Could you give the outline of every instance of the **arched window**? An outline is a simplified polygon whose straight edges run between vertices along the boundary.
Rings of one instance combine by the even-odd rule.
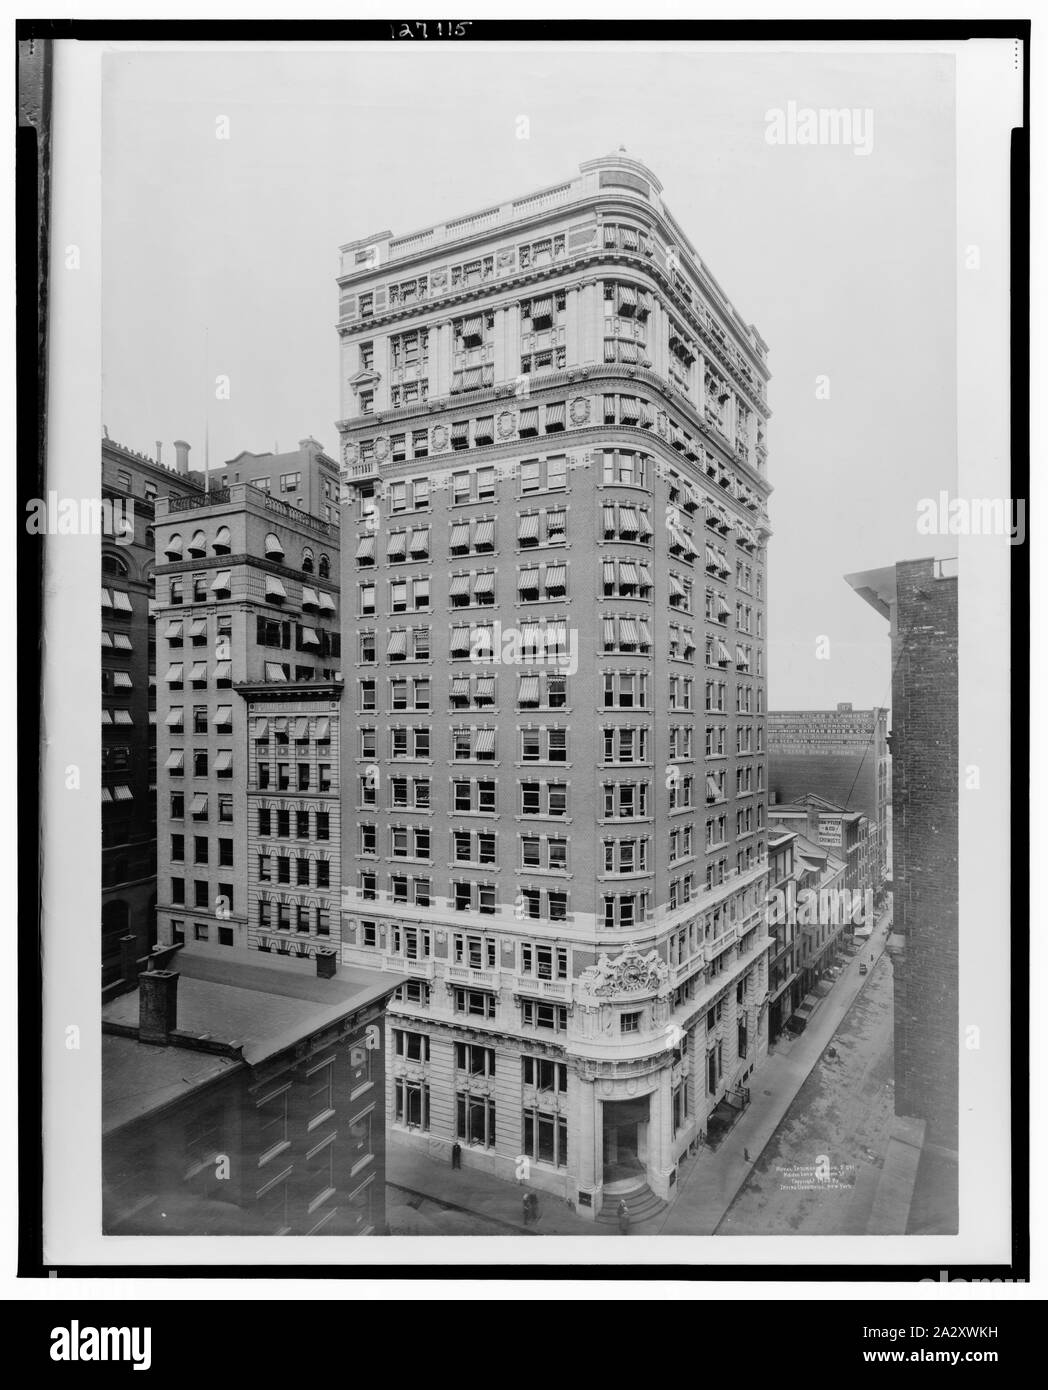
[[[319,560],[318,573],[320,577],[326,579],[330,577],[330,562],[329,557],[325,554],[321,554]]]
[[[312,551],[309,547],[305,547],[303,551],[301,568],[304,573],[314,573],[314,556]]]
[[[265,537],[265,553],[267,557],[277,558],[283,560],[285,553],[283,545],[280,539],[276,534],[271,532]]]
[[[229,554],[231,546],[231,540],[229,528],[223,525],[217,531],[213,544],[213,550],[215,554]]]
[[[102,570],[104,575],[127,578],[129,574],[129,568],[126,562],[118,556],[107,553],[102,556]]]
[[[193,536],[187,548],[189,554],[198,557],[203,557],[206,553],[206,540],[203,530],[198,530]]]
[[[164,548],[164,553],[166,557],[172,560],[177,560],[182,558],[183,550],[183,539],[179,533],[173,533],[166,542]]]

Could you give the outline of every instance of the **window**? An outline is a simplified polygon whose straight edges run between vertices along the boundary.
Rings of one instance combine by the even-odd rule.
[[[496,1114],[495,1101],[489,1097],[461,1092],[456,1095],[456,1133],[459,1140],[471,1145],[486,1148],[494,1148],[496,1135]]]
[[[397,1029],[393,1029],[394,1048],[396,1055],[410,1061],[419,1062],[428,1062],[430,1057],[429,1048],[429,1038],[427,1034]]]
[[[639,1011],[620,1014],[620,1032],[624,1034],[627,1033],[635,1033],[639,1031],[642,1014]]]
[[[408,1128],[414,1128],[424,1131],[429,1131],[429,1087],[427,1083],[418,1082],[397,1078],[395,1082],[395,1122]]]
[[[567,1166],[568,1150],[567,1122],[565,1117],[546,1113],[538,1109],[525,1109],[522,1114],[523,1153],[534,1161],[562,1168]]]
[[[471,1076],[495,1076],[496,1065],[494,1049],[473,1044],[456,1042],[455,1047],[455,1064],[457,1069]]]
[[[555,1032],[565,1032],[567,1028],[567,1006],[537,1000],[525,999],[521,1001],[522,1021],[524,1025]]]
[[[455,1011],[466,1015],[490,1019],[495,1017],[496,1011],[496,1003],[494,995],[484,991],[455,988],[453,994]]]

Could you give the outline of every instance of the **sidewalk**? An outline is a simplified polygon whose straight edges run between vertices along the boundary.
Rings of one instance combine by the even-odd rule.
[[[859,974],[860,961],[877,961],[883,952],[888,933],[888,912],[882,914],[868,944],[850,961],[800,1037],[778,1045],[751,1077],[752,1099],[744,1114],[714,1152],[702,1149],[681,1169],[676,1200],[662,1218],[655,1233],[665,1235],[713,1235],[760,1155],[784,1117],[806,1079],[869,978]]]

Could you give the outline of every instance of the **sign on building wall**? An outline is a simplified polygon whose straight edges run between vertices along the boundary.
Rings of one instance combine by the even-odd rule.
[[[841,817],[820,817],[817,838],[820,846],[831,848],[837,848],[842,847],[843,839],[843,823]]]

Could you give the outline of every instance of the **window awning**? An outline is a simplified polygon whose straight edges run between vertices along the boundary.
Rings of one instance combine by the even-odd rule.
[[[183,553],[183,543],[180,535],[176,534],[170,537],[166,543],[164,549],[164,553],[167,558],[174,560],[179,559]]]
[[[636,620],[628,618],[622,618],[619,623],[620,637],[621,644],[627,646],[637,646],[639,641],[639,635]]]
[[[429,550],[429,528],[418,528],[412,531],[410,545],[410,551],[412,555],[427,554]]]
[[[715,643],[716,659],[718,664],[728,664],[731,660],[731,656],[729,651],[725,644],[720,639],[716,639]]]
[[[171,684],[182,683],[183,679],[183,663],[172,663],[169,667],[165,677],[165,682]]]
[[[520,630],[520,643],[522,648],[532,648],[537,647],[540,639],[540,627],[538,623],[532,622],[521,623]]]
[[[302,630],[302,640],[306,645],[320,647],[320,640],[316,632],[312,627],[304,626]]]
[[[364,536],[359,539],[355,557],[358,561],[362,559],[374,559],[375,551],[375,536]]]
[[[206,682],[207,678],[207,667],[206,662],[200,661],[192,664],[190,675],[191,682]]]
[[[133,725],[133,718],[129,711],[125,710],[117,710],[114,713],[113,723],[117,725]]]
[[[552,296],[543,296],[532,301],[531,310],[531,315],[533,319],[551,316],[553,311],[553,301]]]
[[[469,698],[470,681],[468,677],[456,677],[452,679],[450,693],[453,698]]]
[[[720,789],[715,779],[711,776],[707,776],[706,781],[706,791],[707,799],[712,800],[717,800],[720,796]]]
[[[654,409],[652,404],[645,400],[640,401],[641,419],[641,424],[645,427],[651,427],[654,423]]]
[[[485,699],[492,698],[494,694],[495,684],[495,677],[491,675],[481,675],[476,678],[476,694],[478,698]]]
[[[207,633],[207,623],[205,618],[198,618],[191,621],[189,629],[189,634],[190,638],[195,638],[206,637]]]
[[[308,608],[318,609],[320,605],[318,594],[315,589],[309,586],[303,586],[301,602],[303,609]]]
[[[628,340],[621,340],[619,346],[620,360],[629,363],[636,363],[639,359],[638,347],[635,342]]]
[[[539,514],[528,514],[520,517],[518,531],[518,540],[537,540],[539,533]]]
[[[113,605],[111,593],[107,588],[103,587],[101,589],[101,607],[112,609]]]
[[[641,647],[649,647],[651,644],[651,637],[649,625],[645,620],[639,620],[637,624]]]
[[[112,714],[108,708],[103,708],[101,714],[101,721],[103,725],[112,725],[113,721]]]
[[[470,543],[470,527],[468,522],[464,523],[459,522],[454,524],[451,531],[449,544],[452,549],[468,548]]]
[[[495,577],[493,573],[489,572],[482,572],[477,574],[474,581],[473,589],[474,595],[485,595],[494,592],[495,586]]]
[[[620,583],[636,587],[638,584],[638,576],[636,567],[634,563],[627,561],[620,562]]]
[[[390,534],[387,545],[387,559],[402,559],[406,553],[407,532],[397,531]]]
[[[214,670],[214,677],[216,682],[229,681],[232,679],[232,662],[228,660],[224,660],[216,663]]]
[[[643,564],[639,564],[638,569],[641,587],[652,588],[652,579],[650,571],[647,565]]]
[[[315,729],[315,737],[317,742],[330,742],[331,724],[330,717],[319,717],[316,722]]]
[[[252,728],[255,739],[264,738],[268,738],[268,719],[263,716],[254,718]]]
[[[495,746],[495,729],[479,729],[477,733],[475,748],[477,754],[494,752]]]
[[[537,704],[539,700],[539,678],[535,676],[525,676],[520,679],[518,702],[522,704]]]
[[[165,724],[169,727],[182,727],[184,720],[184,711],[183,707],[171,707],[165,718]]]
[[[566,585],[566,567],[563,565],[549,565],[546,570],[545,579],[547,591],[557,589],[564,589]]]
[[[567,638],[566,622],[562,620],[554,620],[546,625],[546,636],[548,646],[565,646]]]
[[[115,800],[119,802],[133,801],[133,794],[130,788],[126,785],[117,785],[112,788]]]
[[[284,548],[279,538],[273,533],[269,533],[265,539],[265,552],[267,556],[278,556],[283,557],[285,553]]]
[[[196,793],[192,798],[190,809],[190,813],[194,816],[206,816],[208,807],[208,797],[206,793]]]
[[[603,401],[604,416],[606,421],[610,419],[613,422],[616,418],[616,413],[617,399],[615,395],[611,394],[604,394]]]
[[[476,443],[489,443],[493,441],[494,436],[493,417],[481,417],[476,420],[474,428],[474,438]]]
[[[107,648],[111,648],[114,646],[112,637],[109,632],[103,629],[101,632],[101,646]]]
[[[115,671],[113,674],[113,687],[119,689],[133,689],[133,683],[130,674],[124,671]]]
[[[150,710],[147,712],[148,724],[154,727],[157,723],[157,710]]]
[[[133,611],[129,596],[126,592],[114,589],[112,592],[113,606],[115,610],[129,613]]]
[[[518,583],[518,592],[537,592],[539,588],[539,569],[525,569],[520,572]]]
[[[232,706],[228,705],[218,706],[213,716],[213,723],[217,726],[231,726],[232,722]]]
[[[614,586],[616,582],[616,566],[614,561],[603,561],[603,582],[605,586]]]
[[[537,433],[538,429],[538,406],[524,408],[521,410],[518,430],[521,435],[528,433]]]
[[[675,596],[682,598],[686,597],[686,592],[679,578],[671,571],[668,576],[668,580],[671,591]]]
[[[112,803],[113,797],[108,787],[104,786],[101,789],[101,799],[104,804]]]
[[[229,592],[231,587],[231,571],[227,570],[217,571],[210,587],[212,592]]]
[[[749,660],[746,653],[741,645],[736,645],[736,664],[743,667],[748,666]]]
[[[620,284],[618,288],[618,297],[619,307],[635,307],[637,303],[637,296],[634,287],[626,284]],[[624,229],[623,245],[627,246],[626,236],[628,232]],[[633,233],[633,245],[636,246],[636,233]]]
[[[650,538],[653,534],[651,526],[646,512],[642,510],[638,512],[639,530],[639,534],[643,537]]]
[[[493,519],[477,520],[475,531],[474,543],[476,547],[494,546],[495,530],[495,523]]]
[[[620,397],[621,420],[623,424],[637,423],[640,417],[640,405],[636,397],[625,396]]]
[[[206,552],[206,539],[203,532],[198,530],[192,537],[187,547],[188,553],[194,556],[203,556]]]
[[[716,554],[708,545],[705,549],[705,565],[707,569],[716,569],[719,563]]]
[[[463,421],[459,422],[453,422],[451,428],[451,439],[453,444],[458,443],[468,443],[468,432],[469,426],[468,421]]]
[[[229,551],[231,542],[230,529],[226,526],[221,526],[217,531],[213,545],[213,548],[216,553],[226,553]]]
[[[451,636],[450,644],[452,652],[465,650],[469,650],[469,628],[466,626],[458,626],[453,629]]]
[[[399,630],[390,633],[387,648],[387,656],[406,656],[407,648],[407,631]]]
[[[718,595],[718,604],[719,614],[722,619],[730,616],[731,611],[730,606],[722,597]]]
[[[467,367],[464,372],[464,380],[463,384],[466,389],[474,389],[482,385],[482,366]]]
[[[309,733],[309,720],[307,716],[296,716],[294,720],[294,738],[296,742],[301,742],[308,741]]]
[[[449,589],[450,596],[455,597],[469,594],[470,584],[470,579],[468,575],[459,574],[452,577]]]
[[[287,677],[279,663],[271,662],[265,662],[265,681],[286,683]]]
[[[166,632],[166,636],[168,640],[177,640],[183,638],[183,620],[173,620],[169,622]]]
[[[462,327],[462,337],[478,336],[482,334],[483,330],[483,316],[478,314],[470,316],[463,320]]]
[[[619,510],[619,525],[620,533],[624,535],[638,533],[640,529],[636,510],[632,507],[622,505]]]
[[[281,601],[285,601],[288,597],[282,581],[279,577],[268,575],[265,581],[265,595],[267,599]]]
[[[325,591],[321,591],[319,596],[320,598],[320,605],[321,611],[332,612],[336,611],[336,605],[331,594]]]
[[[170,770],[181,770],[184,766],[184,751],[180,750],[173,750],[169,755],[165,763],[165,767]]]
[[[215,771],[220,772],[231,771],[233,755],[231,750],[222,750],[217,753],[214,764]]]
[[[547,431],[553,428],[563,428],[565,421],[565,402],[560,402],[546,405],[545,418],[546,427]]]

